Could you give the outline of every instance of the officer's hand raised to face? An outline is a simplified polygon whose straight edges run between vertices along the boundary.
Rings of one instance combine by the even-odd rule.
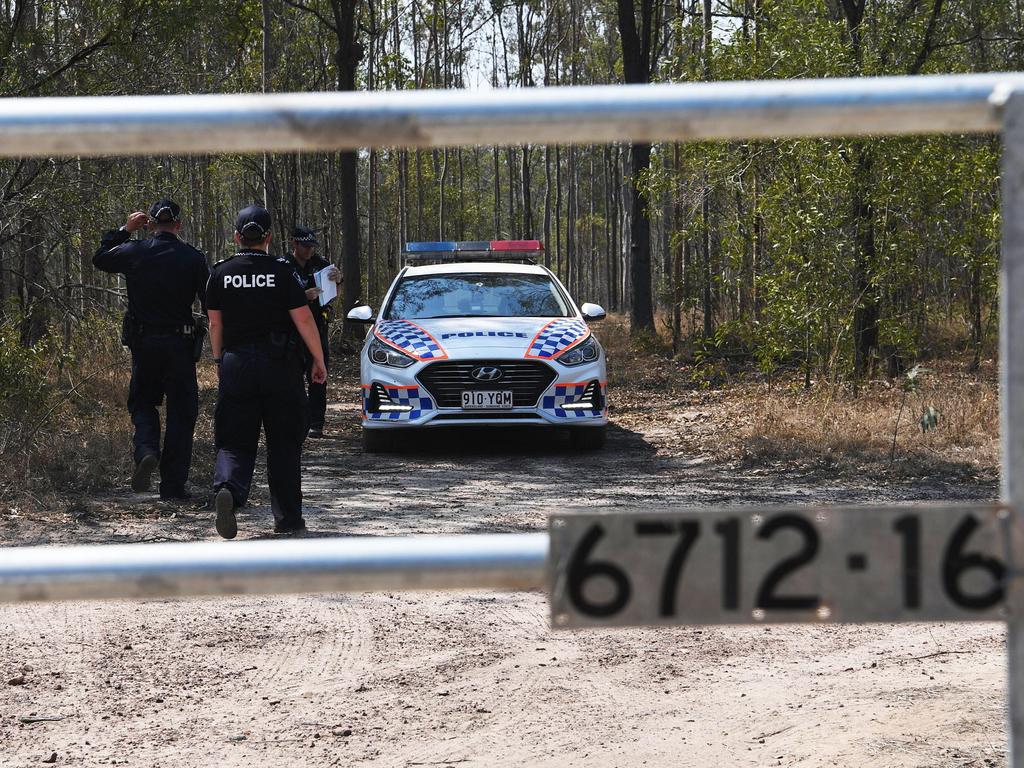
[[[138,211],[130,214],[124,227],[127,232],[131,233],[141,229],[147,226],[149,218],[147,213]]]

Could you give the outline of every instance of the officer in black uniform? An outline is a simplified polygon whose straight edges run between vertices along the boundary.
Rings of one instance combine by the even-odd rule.
[[[149,213],[132,212],[123,228],[105,233],[92,263],[102,271],[125,274],[129,307],[123,325],[123,340],[132,354],[132,373],[127,404],[134,426],[134,458],[136,464],[131,486],[134,491],[149,490],[152,472],[160,465],[160,498],[181,500],[190,498],[186,486],[191,462],[194,428],[198,413],[198,390],[196,376],[196,345],[203,342],[193,317],[193,302],[198,298],[203,305],[209,273],[207,259],[201,252],[177,237],[181,228],[180,207],[172,201],[164,198],[152,204]],[[166,427],[162,452],[160,446],[160,418],[157,409],[166,395]],[[130,240],[133,233],[148,226],[152,234],[145,240]]]
[[[276,533],[296,533],[306,530],[301,508],[301,451],[308,427],[308,407],[303,378],[303,361],[299,345],[304,343],[312,357],[312,379],[319,384],[327,379],[318,330],[307,303],[302,281],[289,260],[268,255],[272,224],[271,215],[265,208],[253,205],[241,210],[236,219],[234,240],[241,248],[235,255],[214,265],[206,293],[212,346],[220,380],[215,415],[215,442],[217,450],[214,479],[217,532],[227,540],[237,534],[235,509],[248,501],[261,425],[266,435],[267,473]]]
[[[291,258],[296,270],[303,279],[309,306],[316,322],[324,355],[325,366],[329,369],[328,327],[330,319],[329,305],[321,306],[319,300],[321,290],[316,285],[315,274],[323,269],[331,267],[328,278],[339,285],[343,281],[340,270],[314,251],[318,243],[314,230],[304,226],[295,226],[293,232],[293,248]],[[327,393],[326,383],[318,384],[311,379],[312,363],[306,366],[306,379],[310,411],[310,422],[309,437],[317,438],[322,437],[325,420]]]

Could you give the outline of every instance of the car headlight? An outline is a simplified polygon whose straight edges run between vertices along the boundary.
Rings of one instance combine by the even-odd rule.
[[[377,339],[372,340],[368,349],[368,356],[370,361],[375,364],[401,368],[406,368],[414,364],[417,360],[390,346],[383,343]]]
[[[595,338],[591,336],[587,340],[564,353],[557,358],[558,362],[569,367],[577,366],[597,360],[600,353],[600,346]]]

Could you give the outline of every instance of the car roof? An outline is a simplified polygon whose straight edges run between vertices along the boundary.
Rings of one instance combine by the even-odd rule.
[[[456,262],[450,263],[408,267],[405,273],[406,277],[447,274],[468,273],[502,273],[548,275],[548,271],[542,266],[530,264],[499,262]]]

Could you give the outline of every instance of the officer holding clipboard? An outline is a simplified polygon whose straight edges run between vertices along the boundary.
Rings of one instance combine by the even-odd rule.
[[[315,252],[318,243],[314,230],[304,226],[296,226],[293,231],[291,260],[298,274],[302,277],[309,306],[316,322],[324,355],[325,366],[329,367],[328,329],[330,318],[330,304],[321,306],[320,299],[321,289],[316,284],[316,274],[328,268],[326,278],[339,285],[344,281],[339,269]],[[308,436],[315,438],[323,437],[326,410],[327,392],[326,382],[321,384],[314,381],[311,375],[312,369],[311,362],[307,364],[305,377],[308,388],[309,418],[310,426]]]

